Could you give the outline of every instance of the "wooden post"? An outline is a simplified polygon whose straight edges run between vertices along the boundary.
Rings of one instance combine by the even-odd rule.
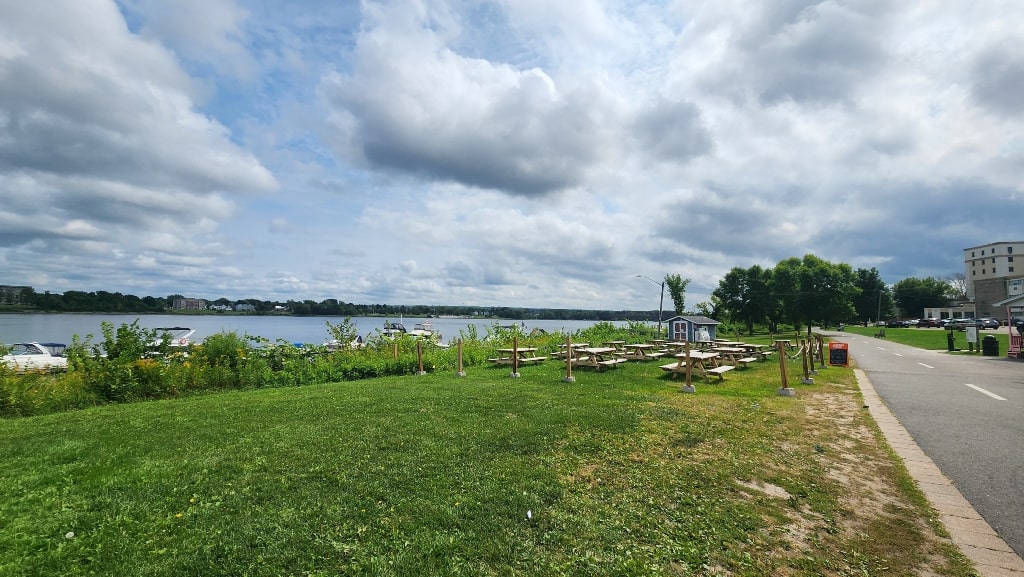
[[[685,375],[685,383],[682,389],[683,392],[692,393],[696,392],[695,387],[692,383],[692,368],[690,356],[690,344],[689,340],[686,340],[684,346],[684,360],[686,364],[684,373]]]
[[[393,344],[393,359],[396,360],[399,358],[399,347],[397,342],[396,342],[394,343]]]
[[[463,367],[463,339],[459,338],[457,341],[457,376],[463,377],[467,375]]]
[[[563,382],[575,382],[575,378],[572,374],[573,346],[572,346],[571,335],[566,335],[566,375],[563,379]]]
[[[425,375],[426,373],[424,369],[423,360],[422,342],[418,338],[417,343],[417,348],[418,370],[418,375]]]
[[[811,376],[811,372],[813,369],[813,359],[811,350],[812,344],[812,340],[808,339],[801,343],[801,355],[803,367],[803,375],[802,384],[813,384],[814,380]]]
[[[518,360],[518,336],[513,336],[512,370],[511,377],[516,378],[520,377]]]
[[[786,363],[787,359],[785,352],[785,344],[781,342],[777,342],[777,349],[780,362],[780,371],[782,387],[778,391],[779,396],[795,396],[795,390],[789,387],[788,380]]]

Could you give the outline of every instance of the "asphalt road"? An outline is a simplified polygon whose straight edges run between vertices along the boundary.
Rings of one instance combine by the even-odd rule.
[[[1024,557],[1024,362],[1002,356],[952,355],[944,351],[927,351],[874,338],[842,333],[828,333],[836,340],[849,342],[851,356],[870,379],[881,398],[922,449],[954,484],[978,512],[1018,555]],[[988,332],[979,330],[979,341]],[[957,343],[964,343],[960,334]]]

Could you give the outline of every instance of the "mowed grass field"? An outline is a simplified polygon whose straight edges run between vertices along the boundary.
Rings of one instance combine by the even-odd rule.
[[[697,394],[686,394],[653,363],[630,363],[602,373],[577,370],[575,383],[563,382],[565,365],[556,361],[520,368],[521,378],[511,378],[509,368],[471,367],[467,375],[433,374],[291,388],[207,394],[184,399],[108,406],[62,414],[0,421],[0,575],[946,575],[969,575],[973,572],[935,523],[933,514],[877,434],[847,368],[823,368],[810,385],[800,384],[801,359],[787,361],[796,397],[781,397],[778,359],[727,372],[724,383],[696,381]]]
[[[948,350],[948,331],[940,328],[918,328],[885,328],[885,339],[907,345],[929,350]],[[978,342],[974,345],[975,352],[980,349],[982,339],[990,335],[995,337],[999,342],[999,354],[1005,356],[1009,341],[1008,328],[1004,326],[998,329],[978,329],[977,334]],[[969,347],[966,332],[953,330],[954,349],[958,349],[962,353],[969,353]],[[865,327],[857,325],[846,325],[845,332],[866,336],[873,336],[879,332],[879,327]]]

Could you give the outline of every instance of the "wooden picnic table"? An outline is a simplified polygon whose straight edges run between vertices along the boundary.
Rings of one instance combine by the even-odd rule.
[[[781,342],[785,347],[787,349],[791,349],[793,348],[792,341],[791,339],[776,339],[774,341],[776,348]]]
[[[515,354],[518,358],[518,364],[525,364],[538,363],[546,359],[546,357],[536,355],[537,348],[533,347],[522,347],[520,348],[502,348],[496,349],[498,357],[489,359],[492,363],[500,365],[509,364],[513,364]]]
[[[660,366],[662,369],[672,373],[673,380],[679,373],[685,373],[687,362],[689,362],[691,370],[703,375],[706,381],[710,383],[710,374],[715,374],[720,381],[724,379],[723,374],[735,368],[733,365],[722,365],[718,363],[719,353],[712,351],[691,351],[688,353],[678,353],[674,355],[678,360],[676,363],[672,363]],[[713,365],[709,369],[708,364]]]
[[[623,350],[619,356],[626,359],[633,360],[650,360],[664,356],[664,353],[658,351],[659,347],[657,345],[648,343],[623,344]]]
[[[723,357],[731,360],[745,356],[746,356],[746,350],[737,346],[717,346],[711,349],[712,351],[720,353]]]
[[[620,363],[627,362],[627,359],[616,356],[619,351],[613,347],[586,347],[573,350],[572,366],[578,366],[591,367],[598,371],[615,366]]]
[[[614,340],[612,341],[607,341],[603,343],[603,346],[613,348],[621,352],[623,348],[626,343],[624,340]]]
[[[565,344],[559,344],[558,346],[560,350],[551,355],[559,358],[563,358],[567,355],[566,350],[567,348]],[[583,348],[590,347],[589,343],[571,343],[571,347],[574,351]]]

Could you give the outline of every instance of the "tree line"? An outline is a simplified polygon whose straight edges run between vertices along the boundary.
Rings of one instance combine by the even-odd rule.
[[[876,268],[854,270],[849,264],[829,262],[809,253],[802,258],[792,257],[781,261],[770,269],[755,265],[748,268],[736,267],[730,270],[712,293],[709,301],[699,303],[690,311],[721,321],[744,326],[749,333],[756,326],[766,326],[774,333],[783,325],[791,325],[797,330],[814,325],[830,326],[843,322],[860,322],[889,318],[899,310],[904,317],[920,317],[925,307],[944,307],[952,300],[965,298],[965,284],[961,276],[953,275],[945,280],[934,278],[907,278],[887,287]],[[685,291],[690,281],[677,274],[666,274],[662,284],[668,291],[671,302],[663,314],[658,309],[646,311],[428,305],[355,304],[333,299],[271,301],[251,298],[238,300],[220,298],[207,303],[225,308],[245,303],[248,314],[285,314],[299,316],[339,316],[432,317],[447,316],[520,320],[534,319],[656,322],[685,312]],[[50,312],[145,313],[178,312],[172,309],[174,301],[185,298],[179,294],[157,297],[101,291],[67,291],[63,293],[37,292],[30,287],[23,287],[17,308]]]
[[[783,324],[791,325],[797,330],[814,325],[831,326],[847,322],[865,322],[893,317],[898,309],[902,316],[918,318],[926,307],[945,307],[952,300],[965,298],[963,286],[951,280],[906,278],[889,287],[885,284],[876,268],[854,270],[849,264],[829,262],[809,253],[801,259],[794,257],[780,261],[773,269],[755,265],[748,268],[735,267],[726,274],[712,294],[709,315],[718,320],[726,318],[752,332],[755,325],[766,325],[774,333]]]
[[[298,316],[330,316],[353,317],[374,316],[397,317],[429,317],[450,316],[523,320],[536,319],[614,321],[618,320],[657,321],[658,310],[646,311],[542,308],[421,305],[360,304],[344,302],[337,299],[272,301],[251,298],[238,300],[220,298],[206,302],[210,305],[234,309],[237,304],[249,305],[245,314],[267,315],[278,314]],[[9,310],[30,310],[61,313],[70,312],[155,314],[181,312],[172,308],[174,301],[184,298],[180,293],[164,297],[144,296],[103,291],[67,291],[63,293],[37,292],[30,287],[25,287],[14,305],[3,307]],[[216,314],[212,309],[203,313]]]

